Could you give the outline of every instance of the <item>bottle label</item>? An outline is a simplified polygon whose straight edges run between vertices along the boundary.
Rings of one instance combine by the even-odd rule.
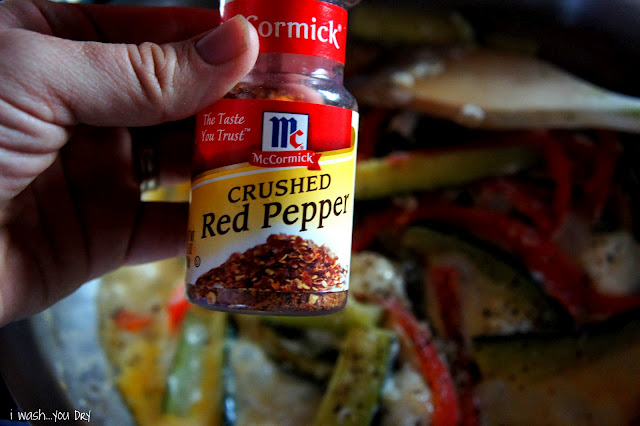
[[[186,282],[195,298],[209,298],[219,289],[247,289],[265,291],[322,293],[347,290],[350,262],[358,117],[358,113],[347,109],[317,104],[263,99],[223,99],[198,115],[194,156],[195,175],[192,182],[188,240]]]
[[[222,9],[222,17],[223,21],[237,15],[242,15],[255,26],[260,38],[260,53],[287,53],[302,54],[323,57],[345,64],[345,50],[347,34],[347,11],[339,6],[315,0],[278,0],[277,6],[272,2],[261,0],[227,0]]]

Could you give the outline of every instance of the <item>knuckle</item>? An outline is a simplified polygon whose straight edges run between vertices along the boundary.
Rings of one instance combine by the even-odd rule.
[[[138,46],[129,46],[129,59],[131,68],[140,87],[145,102],[162,112],[167,106],[169,99],[173,97],[176,87],[175,83],[179,65],[177,52],[173,48],[152,43],[144,43]]]

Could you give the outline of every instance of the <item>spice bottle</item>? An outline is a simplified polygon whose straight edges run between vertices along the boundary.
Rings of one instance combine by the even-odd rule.
[[[198,115],[193,166],[187,254],[186,295],[191,302],[204,308],[235,312],[280,315],[314,315],[335,312],[344,307],[347,299],[353,217],[354,187],[358,122],[357,103],[342,84],[347,30],[347,0],[221,0],[221,14],[224,22],[240,13],[256,27],[260,40],[260,53],[254,68],[227,96]]]

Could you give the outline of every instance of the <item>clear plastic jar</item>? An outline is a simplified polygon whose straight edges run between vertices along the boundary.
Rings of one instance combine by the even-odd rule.
[[[277,315],[313,315],[331,313],[343,308],[347,300],[353,214],[353,197],[358,120],[356,99],[343,87],[344,53],[346,38],[346,2],[307,0],[232,0],[221,3],[223,21],[241,13],[255,26],[260,37],[261,51],[254,69],[222,100],[199,115],[194,163],[189,229],[186,293],[191,302],[208,309]]]

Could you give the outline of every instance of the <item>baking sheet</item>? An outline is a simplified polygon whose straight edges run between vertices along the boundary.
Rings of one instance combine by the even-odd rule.
[[[17,322],[0,329],[0,371],[18,404],[22,412],[38,412],[52,420],[33,421],[33,424],[51,424],[56,414],[69,415],[69,420],[64,424],[84,424],[78,413],[90,413],[90,423],[109,425],[133,425],[133,419],[110,378],[112,372],[98,340],[98,330],[96,298],[99,281],[95,280],[85,285],[70,296],[44,312],[30,319]],[[620,0],[570,0],[541,2],[537,0],[510,2],[491,0],[457,1],[433,1],[430,6],[441,7],[452,4],[467,10],[479,20],[486,19],[487,24],[495,23],[488,16],[499,17],[507,27],[511,23],[512,30],[518,31],[515,21],[535,25],[546,20],[551,24],[573,32],[585,30],[601,38],[603,47],[614,53],[615,60],[620,61],[619,68],[604,68],[618,70],[610,75],[599,75],[601,84],[626,93],[638,94],[638,82],[628,76],[637,75],[640,51],[640,2]],[[601,51],[584,42],[582,46],[574,46],[575,51],[565,52],[567,57],[579,57],[580,61],[573,70],[590,78],[589,72],[590,64],[602,61]],[[410,0],[403,2],[423,6],[425,1]],[[515,18],[509,22],[501,18],[508,15]],[[558,51],[556,60],[560,62],[563,51]],[[5,419],[5,413],[0,413],[0,418]]]
[[[0,372],[23,413],[36,412],[41,421],[31,421],[34,425],[51,424],[55,417],[70,419],[63,424],[84,424],[82,413],[94,424],[121,426],[134,425],[133,420],[110,377],[112,372],[98,339],[98,326],[96,296],[100,281],[96,280],[86,284],[70,296],[33,318],[10,324],[0,330]],[[8,418],[8,413],[0,413],[0,419]]]

